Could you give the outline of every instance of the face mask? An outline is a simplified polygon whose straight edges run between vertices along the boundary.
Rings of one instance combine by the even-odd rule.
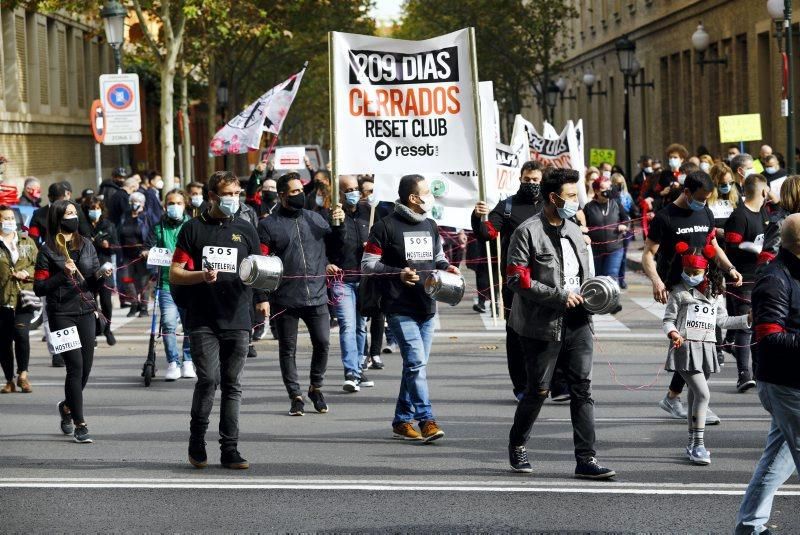
[[[680,185],[683,185],[686,179],[686,175],[684,174],[680,174],[677,179]]]
[[[428,213],[432,210],[435,199],[433,194],[429,193],[423,196],[419,196],[422,203],[420,206],[424,213]]]
[[[652,174],[653,172],[653,168],[651,167],[645,167],[644,170],[645,173],[648,174]]]
[[[677,171],[680,167],[682,161],[678,158],[670,158],[669,160],[669,164],[671,168],[673,171]]]
[[[703,210],[705,206],[706,206],[704,202],[700,202],[690,197],[689,200],[689,208],[694,211],[699,211]]]
[[[778,168],[774,167],[768,167],[764,169],[766,173],[771,175],[776,173],[778,170]]]
[[[303,208],[305,204],[305,196],[303,192],[298,193],[298,194],[286,197],[287,201],[288,207],[294,210],[298,210]]]
[[[324,201],[325,201],[324,197],[320,195],[316,195],[315,198],[315,202],[318,207],[323,207],[324,205]]]
[[[564,207],[557,207],[557,211],[559,215],[562,219],[569,219],[575,216],[579,209],[579,202],[572,202],[564,200]],[[561,199],[560,196],[557,198]]]
[[[203,199],[202,195],[195,195],[191,196],[191,203],[193,207],[200,207],[203,201]]]
[[[267,202],[265,203],[271,204],[275,202],[278,196],[278,195],[276,191],[270,191],[266,190],[268,191],[262,191],[262,202]]]
[[[606,178],[610,178],[611,176],[611,172],[609,171],[603,171],[602,174],[602,176]]]
[[[345,200],[347,205],[353,206],[357,205],[361,198],[361,193],[358,191],[351,192],[347,192],[345,195]]]
[[[743,176],[745,179],[751,175],[755,173],[755,170],[751,168],[752,169],[745,169],[743,172]]]
[[[707,173],[710,169],[710,164],[706,162],[701,162],[700,165],[701,170]]]
[[[39,190],[34,190],[30,192],[30,195],[32,199],[36,200],[40,199],[41,195],[41,191]]]
[[[93,221],[98,221],[102,214],[102,210],[98,209],[94,209],[96,210],[89,210],[88,213],[89,218]]]
[[[2,224],[2,228],[3,232],[8,233],[10,233],[16,231],[16,221],[3,221]]]
[[[705,278],[704,274],[694,276],[690,276],[685,272],[681,272],[681,276],[683,280],[687,285],[691,287],[695,287],[701,284]]]
[[[719,185],[718,187],[718,191],[723,194],[727,194],[731,191],[732,187],[731,184],[726,184],[724,185]]]
[[[163,189],[164,185],[164,184],[163,180],[160,179],[156,181],[153,184],[154,187],[159,190]]]
[[[168,205],[166,210],[168,217],[174,220],[180,220],[183,218],[184,210],[184,206],[174,205]]]
[[[367,198],[367,202],[371,205],[374,205],[375,203],[375,196],[374,194],[370,194]]]
[[[239,207],[239,197],[234,197],[227,196],[223,197],[220,197],[218,205],[220,209],[226,217],[231,217],[238,211]]]
[[[141,205],[138,203],[132,203],[131,205],[132,211],[136,212],[137,211],[140,209]]]
[[[539,197],[541,185],[538,183],[532,183],[521,183],[518,193],[523,197],[529,200],[533,200]]]
[[[60,226],[62,230],[68,233],[73,233],[77,231],[78,227],[78,220],[77,216],[70,216],[62,219]]]

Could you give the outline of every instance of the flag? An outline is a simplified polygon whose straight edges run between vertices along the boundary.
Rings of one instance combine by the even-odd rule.
[[[267,132],[278,135],[299,87],[305,70],[305,66],[301,71],[263,94],[259,99],[248,106],[215,134],[209,145],[209,156],[222,156],[226,154],[240,154],[259,149],[262,132]]]

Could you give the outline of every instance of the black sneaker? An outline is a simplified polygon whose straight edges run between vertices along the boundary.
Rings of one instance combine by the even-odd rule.
[[[73,438],[76,443],[92,443],[93,441],[86,424],[84,424],[75,427],[73,435]]]
[[[725,361],[725,355],[723,351],[719,350],[717,352],[717,360],[718,364],[720,367],[724,367]]]
[[[113,346],[117,343],[116,339],[114,335],[109,326],[109,327],[107,327],[104,334],[108,345]]]
[[[369,367],[369,369],[377,370],[381,370],[385,367],[380,356],[381,355],[374,355],[370,357],[371,363]]]
[[[575,474],[576,478],[601,480],[602,479],[608,479],[616,476],[615,471],[605,467],[600,466],[595,458],[592,457],[585,460],[578,460],[576,465]]]
[[[206,443],[203,441],[198,441],[190,440],[188,450],[188,458],[191,465],[197,468],[203,468],[207,467],[207,462]]]
[[[481,303],[477,303],[473,305],[472,309],[476,312],[482,314],[486,312],[485,304]]]
[[[138,306],[132,305],[131,307],[130,305],[130,309],[126,315],[126,317],[134,317],[137,315],[138,311]]]
[[[304,404],[303,400],[301,396],[298,396],[292,399],[290,408],[289,413],[290,416],[304,416]]]
[[[351,393],[360,392],[359,379],[355,374],[351,373],[346,375],[344,383],[342,387],[343,391]]]
[[[263,339],[265,332],[265,326],[266,325],[262,324],[253,329],[253,332],[252,337],[253,341],[259,341]]]
[[[513,471],[521,473],[532,473],[533,471],[532,467],[529,461],[527,451],[525,446],[513,446],[509,445],[508,449],[509,453],[509,462]]]
[[[744,392],[756,386],[756,381],[752,378],[752,374],[749,370],[739,371],[739,377],[737,383],[737,392]]]
[[[63,358],[62,354],[58,353],[52,355],[52,367],[65,367],[64,359]]]
[[[148,311],[146,305],[142,305],[139,310],[138,316],[144,318],[150,317],[149,316]]]
[[[249,462],[243,458],[241,456],[237,449],[233,448],[231,449],[226,449],[221,452],[221,464],[224,468],[233,469],[249,469]]]
[[[257,353],[256,349],[253,345],[249,345],[248,348],[247,358],[255,358],[257,357]]]
[[[309,389],[308,394],[309,399],[311,400],[316,411],[323,414],[328,412],[328,406],[325,401],[324,397],[320,389],[316,389],[312,387]]]
[[[62,401],[57,404],[58,411],[60,416],[60,426],[61,430],[64,435],[71,435],[74,431],[74,426],[71,417],[70,413],[66,412],[65,407],[66,406],[65,401]]]
[[[374,381],[370,380],[362,371],[361,377],[358,380],[358,386],[363,387],[374,387]]]

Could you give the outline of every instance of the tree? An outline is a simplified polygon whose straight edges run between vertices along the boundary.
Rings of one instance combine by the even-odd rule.
[[[544,91],[559,70],[569,42],[569,21],[578,15],[570,0],[495,0],[489,9],[483,0],[407,0],[404,6],[403,18],[394,36],[407,39],[425,39],[471,26],[476,28],[476,42],[480,79],[493,81],[498,105],[501,109],[501,121],[505,119],[507,136],[513,122],[505,118],[520,113],[530,96],[534,96],[541,107],[545,108]]]

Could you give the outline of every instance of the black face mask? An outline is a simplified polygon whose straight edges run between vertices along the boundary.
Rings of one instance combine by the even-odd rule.
[[[262,191],[262,201],[263,203],[272,204],[276,201],[278,197],[278,193],[275,191]]]
[[[286,198],[288,207],[294,210],[298,210],[304,207],[305,203],[305,193],[301,192],[295,195],[289,196]]]
[[[73,233],[77,231],[79,221],[77,217],[69,219],[63,219],[60,223],[60,228],[65,232],[69,233]]]
[[[604,198],[611,199],[619,198],[619,192],[614,190],[606,190],[601,192],[601,194]]]
[[[540,196],[540,189],[541,185],[538,183],[532,183],[521,183],[518,192],[520,196],[530,201],[534,200]]]

